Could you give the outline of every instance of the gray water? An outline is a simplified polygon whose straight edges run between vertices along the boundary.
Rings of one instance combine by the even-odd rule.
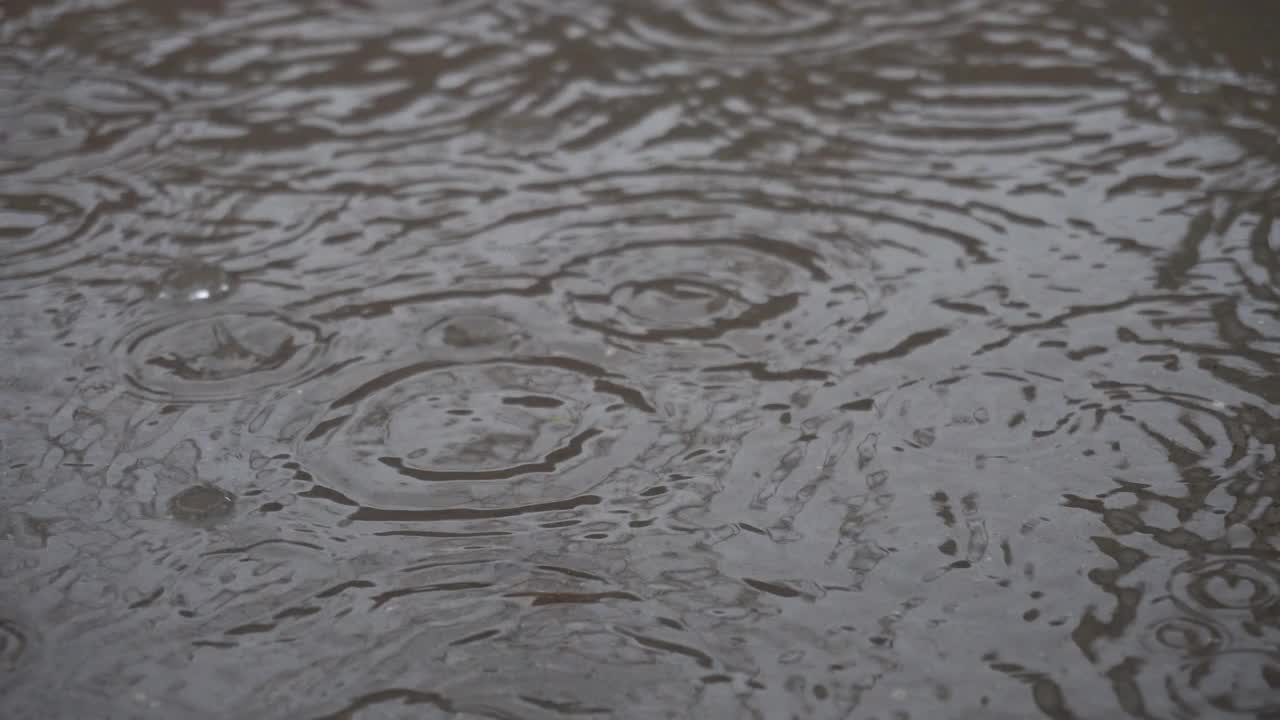
[[[855,0],[62,1],[4,3],[0,18],[0,711],[3,718],[1279,718],[1280,704],[1280,9],[1270,3]]]

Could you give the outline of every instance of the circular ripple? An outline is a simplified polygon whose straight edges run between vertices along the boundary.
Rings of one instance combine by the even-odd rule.
[[[231,306],[163,317],[137,327],[116,344],[116,350],[124,368],[124,377],[133,389],[149,397],[170,402],[189,402],[227,400],[296,383],[312,375],[330,340],[316,326],[296,320],[270,309],[244,306]]]
[[[49,66],[46,60],[17,49],[0,58],[0,168],[7,170],[18,168],[29,169],[75,155],[77,171],[84,171],[90,165],[106,162],[110,154],[124,147],[137,147],[140,136],[155,133],[155,117],[168,106],[163,93],[124,69],[116,68],[106,74],[99,68]]]
[[[640,394],[617,383],[599,368],[563,359],[530,357],[469,363],[418,363],[386,371],[333,401],[302,442],[300,452],[314,463],[321,477],[368,504],[383,507],[435,508],[471,504],[488,506],[555,502],[587,491],[645,449],[648,423],[635,414],[651,410]]]
[[[14,621],[7,619],[0,619],[0,673],[9,674],[17,671],[28,648],[28,641],[26,636]],[[0,675],[1,681],[4,675]]]
[[[1274,717],[1280,712],[1280,653],[1257,650],[1237,650],[1220,653],[1186,663],[1179,667],[1175,676],[1166,680],[1164,684],[1172,701],[1189,717],[1207,717],[1211,711],[1216,718],[1221,714],[1251,718]]]
[[[920,36],[936,41],[966,20],[964,3],[956,3],[946,9],[932,8],[914,10],[892,1],[848,3],[835,0],[698,0],[692,1],[670,0],[627,7],[626,24],[638,40],[652,49],[711,59],[768,59],[782,57],[830,56],[836,53],[849,53],[893,42],[910,42]]]
[[[6,92],[0,95],[10,102],[0,114],[0,159],[6,167],[29,162],[33,163],[72,153],[85,145],[92,135],[95,121],[90,111],[65,102],[62,98],[41,97],[20,91],[16,93]]]
[[[88,210],[72,199],[55,194],[52,190],[38,190],[33,186],[24,193],[15,188],[0,195],[0,280],[38,277],[58,270],[86,255],[85,243],[77,241],[93,224]]]
[[[559,293],[574,324],[609,338],[612,342],[637,349],[642,345],[661,344],[697,354],[735,352],[738,357],[775,360],[789,364],[829,358],[848,346],[848,335],[869,315],[878,297],[869,262],[852,238],[826,237],[816,227],[811,235],[800,228],[762,230],[696,218],[684,223],[659,224],[642,232],[616,232],[588,238],[607,247],[569,259],[553,273],[551,283]],[[575,227],[539,239],[542,248],[580,247],[584,229]]]
[[[775,370],[831,365],[860,352],[853,339],[879,316],[881,293],[878,278],[918,264],[919,251],[878,238],[876,231],[847,210],[846,200],[778,180],[762,190],[758,178],[729,169],[623,172],[567,180],[550,187],[516,193],[487,205],[485,214],[467,213],[440,233],[467,258],[442,292],[428,292],[391,283],[361,294],[357,304],[346,294],[316,316],[326,319],[377,317],[406,306],[436,304],[453,296],[526,298],[554,303],[582,333],[572,340],[611,351],[619,347],[667,368],[701,364],[765,363]]]
[[[1073,388],[1059,379],[1033,372],[961,368],[940,379],[908,381],[875,400],[876,412],[888,422],[900,449],[922,450],[950,457],[965,456],[983,460],[1014,461],[1062,450],[1080,441],[1095,428],[1092,412],[1099,409],[1085,388]]]
[[[1176,568],[1169,583],[1170,592],[1180,605],[1194,611],[1233,611],[1256,612],[1265,611],[1280,602],[1280,572],[1265,562],[1252,558],[1221,558],[1212,560],[1187,562]]]
[[[1227,631],[1216,624],[1202,618],[1191,616],[1180,616],[1158,621],[1149,626],[1146,634],[1147,644],[1155,651],[1173,651],[1180,655],[1191,657],[1205,656],[1222,651],[1227,646],[1229,637]]]
[[[771,56],[816,52],[855,45],[867,38],[858,24],[845,21],[849,12],[839,4],[823,0],[787,0],[780,2],[706,0],[666,5],[656,12],[629,18],[631,30],[651,45],[676,49],[683,52],[714,56]]]
[[[565,286],[576,321],[605,334],[637,341],[657,341],[679,338],[704,340],[715,338],[737,328],[753,328],[786,314],[798,304],[798,289],[808,282],[822,283],[831,279],[817,264],[815,255],[786,243],[762,238],[726,238],[702,240],[640,241],[579,259],[564,268]]]
[[[47,108],[28,108],[15,116],[2,116],[4,130],[0,135],[0,147],[6,148],[4,158],[9,161],[30,160],[67,153],[81,146],[89,136],[88,122],[77,112],[57,112]]]
[[[492,4],[481,0],[446,0],[442,2],[421,3],[410,0],[360,0],[356,2],[349,0],[338,0],[333,3],[334,15],[361,21],[382,22],[398,24],[408,22],[437,22],[470,16],[492,8]]]

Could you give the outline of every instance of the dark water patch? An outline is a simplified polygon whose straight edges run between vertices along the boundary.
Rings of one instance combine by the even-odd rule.
[[[225,555],[240,555],[260,547],[272,545],[280,545],[296,547],[311,550],[322,550],[321,546],[311,543],[301,541],[282,539],[269,539],[256,542],[243,546],[217,549],[209,551],[205,554],[212,556]]]
[[[465,508],[454,508],[439,510],[386,509],[369,507],[361,507],[348,517],[353,521],[398,522],[434,522],[456,520],[481,520],[514,517],[531,514],[553,512],[600,504],[602,499],[597,496],[587,495],[561,501],[533,504],[495,509]]]
[[[454,712],[454,705],[444,697],[434,692],[426,692],[403,688],[389,688],[368,693],[352,699],[350,703],[333,713],[319,716],[317,720],[350,720],[356,718],[357,714],[367,709],[394,702],[403,707],[430,705],[443,712]]]
[[[611,600],[632,601],[641,601],[639,597],[631,593],[619,592],[585,593],[573,593],[551,592],[537,593],[533,592],[517,593],[509,593],[506,597],[528,598],[532,606],[536,606],[560,604],[588,604]]]

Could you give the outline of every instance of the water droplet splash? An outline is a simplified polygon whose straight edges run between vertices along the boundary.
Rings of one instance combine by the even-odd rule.
[[[240,398],[254,393],[287,387],[321,370],[318,366],[328,348],[329,338],[316,326],[266,308],[250,306],[213,306],[192,312],[182,312],[158,318],[136,328],[115,344],[125,378],[133,389],[149,397],[175,402],[202,402]]]

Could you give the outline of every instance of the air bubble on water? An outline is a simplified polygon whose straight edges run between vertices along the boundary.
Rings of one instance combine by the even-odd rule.
[[[210,484],[200,484],[188,488],[175,495],[169,502],[169,511],[174,518],[182,521],[200,523],[216,521],[229,516],[235,505],[235,497],[232,493]]]
[[[219,300],[231,294],[235,288],[235,279],[224,269],[218,265],[193,258],[181,258],[174,261],[159,279],[158,298],[186,302],[207,302]]]

